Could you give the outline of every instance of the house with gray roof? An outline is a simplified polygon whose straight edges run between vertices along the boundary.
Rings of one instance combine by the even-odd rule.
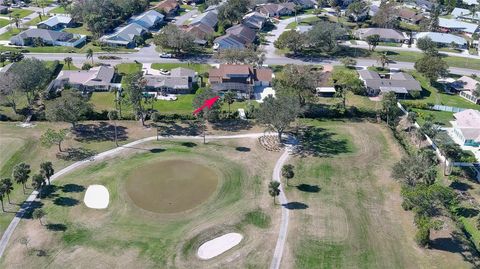
[[[112,46],[116,46],[135,47],[135,37],[142,37],[148,33],[148,29],[134,22],[127,25],[123,27],[117,28],[114,33],[107,35],[102,36],[99,40],[103,43]]]
[[[461,20],[473,22],[477,23],[480,22],[480,13],[476,12],[474,15],[470,10],[466,9],[460,8],[456,7],[458,8],[454,8],[451,14],[454,18]]]
[[[253,43],[255,41],[256,37],[256,32],[250,28],[242,24],[238,24],[229,28],[224,31],[228,34],[233,35],[241,39],[243,44],[245,45],[249,45]]]
[[[238,37],[234,35],[228,34],[215,38],[213,48],[214,50],[233,49],[241,49],[245,48],[245,46],[242,40]]]
[[[289,1],[300,7],[303,9],[309,9],[314,8],[317,4],[317,2],[313,0],[291,0]]]
[[[476,0],[462,0],[462,1],[464,4],[473,6],[478,5],[478,1]]]
[[[421,32],[416,34],[414,38],[418,40],[420,38],[429,38],[439,46],[451,46],[452,42],[456,44],[461,48],[465,48],[467,44],[467,40],[459,36],[458,36],[451,34],[446,33],[430,32]]]
[[[184,94],[191,93],[193,86],[197,81],[197,73],[193,70],[186,68],[175,68],[170,71],[170,75],[145,75],[146,85],[147,91],[160,91],[164,93],[177,94]]]
[[[165,17],[164,15],[160,13],[155,10],[149,10],[137,16],[131,18],[130,21],[132,23],[137,23],[137,24],[142,26],[145,28],[150,29],[158,27],[163,21]]]
[[[288,3],[278,3],[280,4],[274,3],[269,3],[261,5],[257,7],[257,11],[262,14],[268,17],[276,17],[293,14],[295,10],[295,4],[290,2],[286,2]]]
[[[252,29],[258,30],[262,29],[267,19],[267,17],[262,14],[258,12],[250,12],[244,16],[242,20],[242,24]]]
[[[218,21],[218,13],[216,10],[212,10],[212,11],[205,12],[199,15],[188,24],[193,26],[199,24],[204,24],[212,28],[213,28],[217,25]]]
[[[478,29],[478,25],[477,24],[465,22],[460,20],[454,19],[439,18],[438,25],[440,28],[447,32],[455,32],[471,34],[475,33]]]
[[[404,34],[398,31],[393,29],[383,28],[362,28],[360,29],[359,29],[354,32],[354,36],[358,38],[358,39],[365,40],[368,36],[377,35],[380,37],[380,41],[383,42],[392,42],[399,43],[403,42],[407,39],[404,35]]]
[[[86,40],[86,36],[84,35],[75,34],[64,32],[55,31],[43,29],[28,29],[15,36],[10,39],[10,43],[14,45],[21,46],[32,46],[37,45],[37,42],[41,42],[43,46],[44,45],[75,47],[85,44]]]
[[[411,92],[420,92],[422,89],[419,82],[414,79],[410,74],[401,72],[397,72],[389,74],[380,74],[376,72],[368,70],[358,70],[359,78],[363,81],[369,95],[372,96],[377,96],[384,93],[391,92],[395,92],[399,96],[404,98]]]
[[[121,87],[117,84],[113,83],[115,75],[115,71],[113,67],[105,66],[100,66],[89,69],[89,70],[61,71],[58,75],[56,79],[49,84],[48,91],[56,91],[63,88],[68,85],[69,87],[88,92],[99,91],[109,91],[113,87]]]
[[[65,28],[73,26],[73,21],[71,17],[67,15],[61,14],[63,15],[58,15],[51,17],[48,19],[37,24],[37,28],[57,31],[62,29]]]

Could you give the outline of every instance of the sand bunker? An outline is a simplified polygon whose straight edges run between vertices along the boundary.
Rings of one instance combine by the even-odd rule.
[[[229,233],[224,235],[223,235],[212,240],[206,242],[199,247],[197,254],[200,259],[207,260],[217,256],[223,253],[232,248],[240,243],[243,238],[242,234],[236,233]]]
[[[90,185],[87,189],[84,198],[84,202],[87,207],[95,209],[106,209],[109,203],[109,193],[106,187],[102,185]]]

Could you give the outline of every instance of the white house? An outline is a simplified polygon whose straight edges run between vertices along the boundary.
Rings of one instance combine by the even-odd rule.
[[[453,129],[454,135],[461,141],[463,146],[471,146],[476,147],[480,146],[480,111],[473,109],[468,109],[454,114],[455,120],[451,122]]]

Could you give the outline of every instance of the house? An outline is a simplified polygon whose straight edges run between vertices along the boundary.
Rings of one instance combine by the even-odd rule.
[[[149,10],[137,16],[131,18],[130,21],[131,23],[135,23],[145,28],[150,29],[157,28],[163,21],[165,17],[164,15],[154,10]]]
[[[57,31],[68,27],[72,27],[73,25],[73,21],[71,17],[67,15],[58,15],[51,17],[48,19],[37,24],[37,28],[42,29],[53,30]]]
[[[476,32],[478,28],[478,24],[470,23],[454,19],[439,18],[438,25],[444,32],[457,32],[461,33],[472,34]]]
[[[458,47],[462,48],[466,48],[467,42],[464,38],[454,35],[445,33],[431,32],[420,32],[415,35],[415,39],[424,38],[428,37],[429,38],[439,46],[451,46],[452,43],[455,43]]]
[[[432,10],[436,7],[436,3],[431,2],[426,0],[416,0],[415,3],[417,8],[419,8],[426,12],[430,12]]]
[[[215,38],[213,48],[214,50],[231,49],[244,49],[245,47],[243,40],[242,40],[238,37],[234,35],[228,34]]]
[[[470,10],[461,8],[454,8],[451,14],[455,19],[458,19],[472,22],[476,23],[480,22],[480,13],[476,12],[474,15]]]
[[[274,3],[269,3],[261,5],[257,8],[257,11],[262,14],[268,17],[277,17],[281,16],[290,15],[294,13],[295,11],[295,4],[290,2],[286,3],[282,3],[278,4]]]
[[[193,90],[193,86],[197,81],[197,76],[196,72],[190,69],[184,68],[175,68],[170,71],[170,75],[146,75],[145,77],[147,90],[152,91],[161,91],[162,93],[179,94],[184,94],[189,93]]]
[[[8,10],[9,10],[7,6],[0,5],[0,14],[8,14]]]
[[[455,120],[451,122],[453,128],[453,132],[456,137],[460,140],[463,146],[467,146],[480,147],[480,111],[472,109],[468,109],[463,111],[453,114]]]
[[[199,24],[191,25],[186,28],[184,28],[185,31],[191,34],[195,37],[195,43],[202,45],[206,44],[209,38],[214,36],[215,30],[211,27],[207,25],[201,23]]]
[[[250,28],[255,30],[259,30],[262,29],[267,19],[264,15],[258,12],[250,12],[244,16],[242,20],[242,24]]]
[[[391,42],[400,43],[404,42],[407,38],[400,32],[396,30],[392,29],[382,28],[360,28],[354,32],[354,36],[362,40],[366,40],[367,36],[377,35],[380,37],[380,41],[383,42]]]
[[[376,72],[368,70],[358,70],[359,78],[363,81],[369,95],[374,96],[389,92],[394,92],[398,95],[402,97],[406,97],[406,95],[413,91],[418,91],[419,93],[422,89],[419,82],[414,79],[410,74],[399,72],[388,74],[381,75]]]
[[[238,24],[226,29],[226,34],[229,34],[237,37],[241,40],[244,45],[249,45],[253,43],[255,41],[256,37],[256,32],[250,28],[242,24]]]
[[[420,14],[415,11],[411,9],[405,8],[398,10],[398,16],[401,21],[414,24],[419,24],[421,20],[425,19],[425,17],[421,14]]]
[[[105,66],[100,66],[89,69],[91,70],[62,71],[58,75],[56,79],[49,84],[48,90],[51,91],[57,90],[63,88],[67,85],[71,87],[85,92],[102,91],[108,91],[114,87],[119,87],[119,85],[114,83],[113,82],[115,75],[115,70],[113,67]]]
[[[162,1],[155,6],[154,9],[160,12],[162,12],[163,11],[166,16],[169,17],[174,17],[174,16],[180,8],[180,6],[177,0],[166,0]]]
[[[474,93],[477,88],[477,86],[479,83],[477,80],[467,76],[463,76],[460,78],[451,85],[458,91],[460,96],[476,104],[480,104],[480,97],[476,97]]]
[[[303,9],[308,9],[315,8],[316,4],[317,5],[316,1],[312,0],[291,0],[289,1],[300,7]]]
[[[121,28],[117,28],[114,33],[107,35],[102,36],[99,40],[101,42],[108,45],[113,46],[135,47],[135,37],[143,37],[148,31],[148,29],[136,23],[131,23]]]
[[[462,0],[463,3],[467,5],[473,6],[478,5],[478,1],[476,0]]]
[[[77,47],[86,43],[86,36],[84,35],[75,34],[64,32],[53,31],[44,29],[28,29],[15,36],[10,39],[10,43],[14,45],[21,46],[34,46],[37,42],[41,42],[44,45],[60,46],[73,47]]]
[[[208,26],[214,29],[218,22],[218,12],[215,10],[214,10],[212,11],[205,12],[199,15],[190,22],[189,25],[194,26],[194,25],[203,24]]]
[[[251,98],[253,95],[255,87],[267,87],[271,85],[273,74],[272,70],[268,68],[254,67],[247,65],[221,64],[218,68],[209,69],[209,82],[213,90],[217,92],[221,92],[232,91],[236,92],[238,97]]]

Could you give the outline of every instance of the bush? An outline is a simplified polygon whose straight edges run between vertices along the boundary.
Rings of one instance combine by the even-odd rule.
[[[415,241],[420,247],[424,247],[428,246],[430,238],[430,230],[426,228],[422,227],[420,228],[419,228],[415,235]]]
[[[420,91],[409,91],[410,96],[414,99],[417,99],[421,97],[421,95]]]
[[[153,112],[151,115],[151,120],[154,122],[159,122],[161,118],[161,114],[158,112]]]
[[[85,63],[83,64],[81,69],[84,70],[90,70],[93,66],[92,65],[88,63]]]

